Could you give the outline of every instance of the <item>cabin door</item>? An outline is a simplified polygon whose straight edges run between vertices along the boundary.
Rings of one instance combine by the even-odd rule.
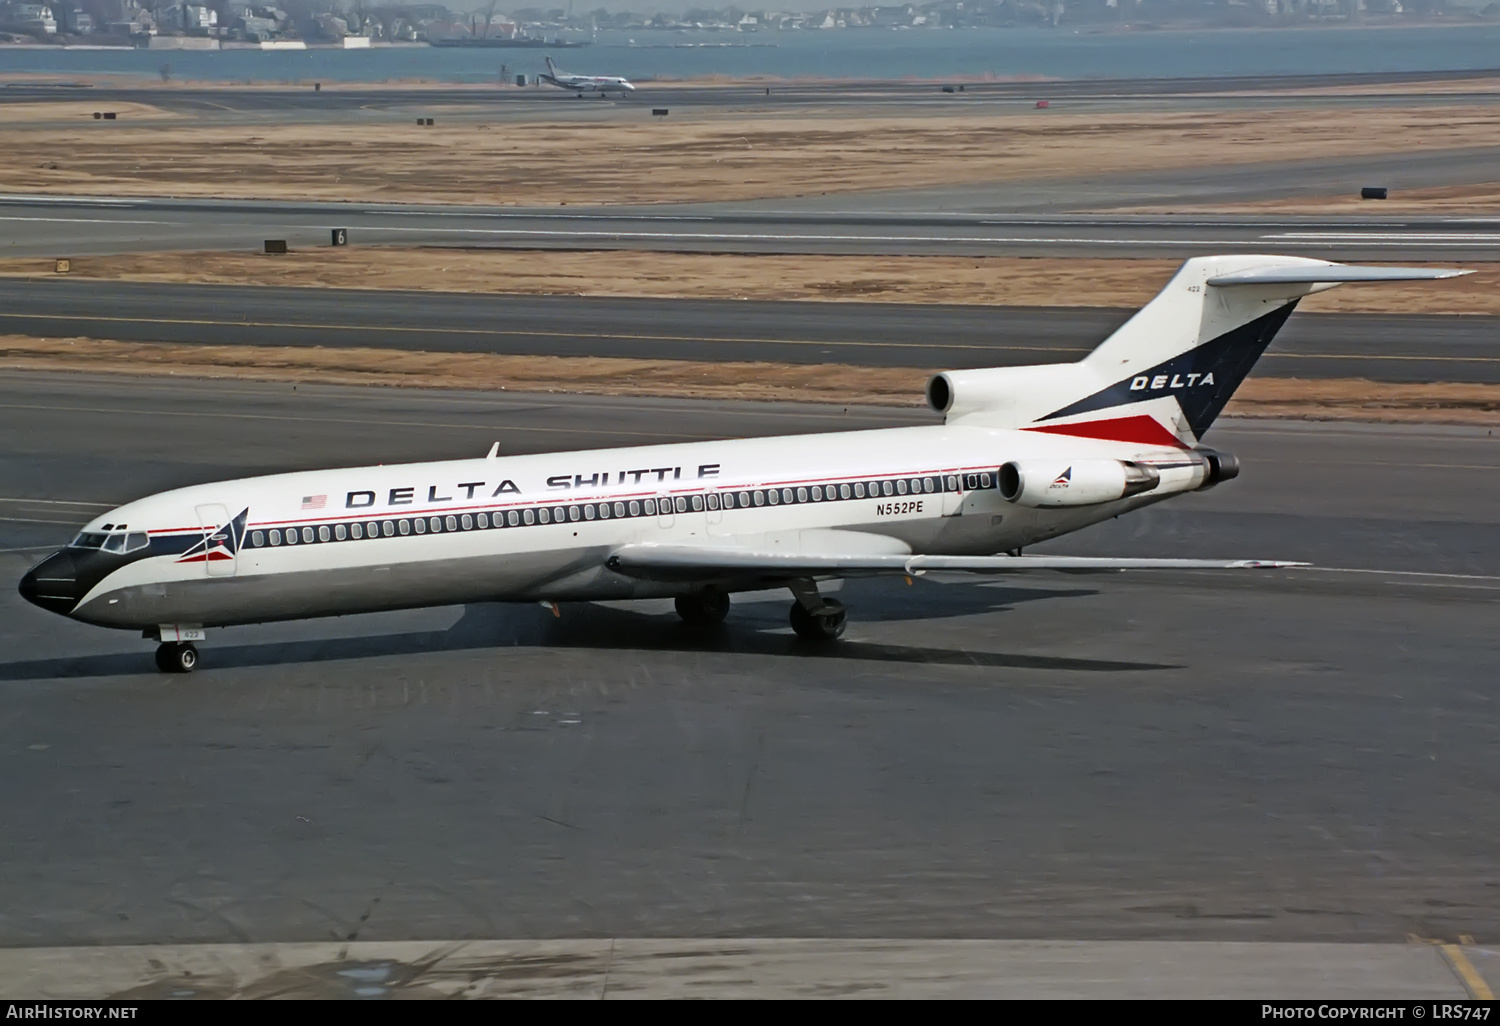
[[[221,504],[204,504],[196,507],[199,522],[204,534],[204,566],[208,577],[229,577],[235,575],[237,566],[237,552],[239,539],[235,535],[235,526],[231,521],[227,507]]]
[[[947,517],[960,515],[963,502],[967,493],[961,490],[964,479],[959,475],[950,475],[944,480],[945,487],[942,493],[942,516]]]

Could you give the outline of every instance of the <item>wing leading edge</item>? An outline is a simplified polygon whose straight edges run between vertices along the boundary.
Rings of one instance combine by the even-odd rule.
[[[1274,265],[1250,268],[1207,278],[1206,285],[1218,287],[1249,285],[1371,283],[1401,281],[1440,280],[1472,274],[1471,270],[1443,268],[1426,268],[1327,264],[1322,266],[1299,265],[1294,266]]]
[[[606,565],[619,573],[643,579],[683,581],[747,576],[765,578],[869,576],[887,574],[918,576],[932,571],[980,574],[1005,574],[1045,571],[1085,573],[1136,570],[1234,570],[1296,568],[1310,564],[1286,561],[1074,557],[1062,556],[972,556],[766,552],[740,548],[659,545],[644,543],[624,546],[610,555]]]

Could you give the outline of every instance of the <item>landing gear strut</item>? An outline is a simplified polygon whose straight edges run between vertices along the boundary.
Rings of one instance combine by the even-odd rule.
[[[825,598],[819,595],[815,582],[807,580],[792,583],[791,589],[796,600],[790,609],[790,623],[795,633],[805,640],[826,642],[837,640],[844,633],[846,626],[846,612],[842,603],[837,600]]]
[[[730,608],[730,597],[716,588],[705,588],[676,598],[675,603],[676,611],[685,623],[698,627],[711,626],[721,623],[726,617]]]
[[[159,645],[155,655],[156,668],[165,673],[189,673],[195,668],[200,658],[193,643],[179,642],[169,642]]]

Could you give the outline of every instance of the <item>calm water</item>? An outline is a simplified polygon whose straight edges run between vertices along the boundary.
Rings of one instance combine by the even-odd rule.
[[[1500,25],[1440,28],[1197,31],[1096,34],[1068,29],[979,29],[963,31],[903,31],[862,30],[744,34],[600,33],[593,48],[554,53],[566,70],[623,75],[636,80],[712,75],[892,79],[976,75],[1114,78],[1442,70],[1500,67]],[[78,74],[109,72],[155,76],[164,63],[178,79],[280,81],[377,81],[407,79],[459,82],[495,80],[503,63],[515,74],[542,71],[543,50],[466,51],[417,47],[396,47],[365,50],[175,52],[0,49],[0,71]],[[741,43],[717,48],[677,48],[673,43]]]

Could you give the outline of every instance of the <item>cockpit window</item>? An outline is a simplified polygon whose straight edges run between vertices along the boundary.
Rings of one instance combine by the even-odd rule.
[[[146,532],[114,532],[110,533],[96,532],[82,532],[70,543],[70,547],[84,549],[101,549],[106,552],[121,554],[133,552],[149,546],[149,537]]]

